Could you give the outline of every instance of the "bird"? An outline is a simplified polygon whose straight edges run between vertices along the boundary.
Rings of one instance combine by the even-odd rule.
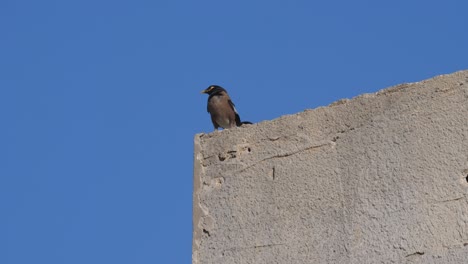
[[[233,102],[225,89],[218,85],[211,85],[200,93],[204,94],[208,94],[207,110],[211,116],[211,120],[213,125],[216,132],[220,127],[224,129],[231,128],[236,126],[240,126],[244,124],[253,124],[247,121],[241,122],[240,117],[237,111]]]

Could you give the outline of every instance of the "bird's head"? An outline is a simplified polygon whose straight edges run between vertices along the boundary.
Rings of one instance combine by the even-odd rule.
[[[204,90],[200,92],[202,93],[210,95],[219,93],[223,91],[225,92],[226,90],[220,86],[216,85],[212,85],[210,86]]]

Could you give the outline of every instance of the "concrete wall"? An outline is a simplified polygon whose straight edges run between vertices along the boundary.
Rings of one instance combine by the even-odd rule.
[[[415,83],[398,85],[373,94],[366,94],[350,100],[341,100],[331,105],[240,128],[195,136],[193,227],[193,264],[315,263],[468,263],[468,70]]]

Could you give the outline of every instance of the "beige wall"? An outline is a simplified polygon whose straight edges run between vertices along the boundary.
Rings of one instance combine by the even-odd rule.
[[[468,70],[415,83],[399,85],[373,94],[366,94],[350,100],[342,100],[331,105],[257,124],[215,133],[195,135],[194,165],[193,264],[269,263],[468,263],[468,83]]]

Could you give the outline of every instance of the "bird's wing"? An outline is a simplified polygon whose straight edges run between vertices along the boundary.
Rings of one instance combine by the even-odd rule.
[[[239,126],[241,125],[240,117],[235,107],[234,103],[230,100],[228,100],[229,104],[232,108],[235,113],[235,117],[236,125]]]
[[[233,102],[229,99],[228,102],[229,104],[236,114],[238,114],[238,113]]]

